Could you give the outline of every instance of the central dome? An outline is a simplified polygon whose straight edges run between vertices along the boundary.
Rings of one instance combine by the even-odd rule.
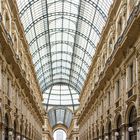
[[[79,101],[78,100],[79,96],[79,92],[77,90],[70,86],[66,84],[62,83],[61,84],[57,84],[53,85],[46,90],[43,94],[44,101],[43,103],[48,106],[48,105],[51,106],[73,106],[73,110],[74,108],[74,107],[79,105]]]

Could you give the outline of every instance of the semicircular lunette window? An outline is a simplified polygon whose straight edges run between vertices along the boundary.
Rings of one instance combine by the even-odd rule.
[[[80,93],[84,84],[85,79],[92,61],[92,59],[95,53],[96,47],[100,39],[103,28],[107,20],[109,9],[114,0],[17,0],[19,11],[20,18],[23,24],[24,30],[29,46],[38,81],[43,92],[46,104],[64,105],[64,103],[69,105],[74,103],[77,104],[74,96]],[[59,93],[54,93],[55,90],[53,85],[57,84],[62,83],[66,84],[68,89],[65,93],[68,94],[68,97],[67,101],[61,92],[63,92],[61,89]],[[72,87],[77,90],[77,94],[74,93],[72,97],[71,88]],[[66,87],[60,84],[59,88]],[[72,101],[68,100],[69,99],[72,99]],[[58,96],[54,94],[60,95]]]
[[[67,128],[69,128],[72,118],[73,114],[72,115],[72,110],[69,109],[65,107],[55,107],[51,108],[48,112],[48,115],[50,124],[52,127],[53,128],[57,125],[61,124],[65,126]]]
[[[77,90],[72,87],[68,85],[62,84],[56,84],[58,85],[53,85],[46,90],[43,94],[44,102],[42,103],[47,104],[49,104],[49,106],[73,106],[73,110],[76,106],[77,105],[78,107],[79,103],[79,100],[78,102],[79,95],[77,91]]]

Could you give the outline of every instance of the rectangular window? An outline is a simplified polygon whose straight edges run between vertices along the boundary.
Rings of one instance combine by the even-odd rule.
[[[133,84],[133,65],[134,64],[130,65],[130,76],[129,74],[130,78],[130,88]]]
[[[102,113],[103,115],[104,107],[104,103],[102,99]]]
[[[133,64],[132,64],[128,66],[127,71],[127,88],[128,90],[132,87],[133,83],[134,80],[132,79],[134,78],[133,75],[133,71],[134,67]]]
[[[98,107],[97,105],[96,114],[98,118]]]
[[[120,94],[120,80],[117,80],[116,82],[115,89],[116,95],[116,99],[119,98]]]
[[[111,103],[110,102],[110,92],[108,92],[108,105],[109,107]]]
[[[7,79],[7,96],[9,96],[10,83],[10,81],[11,80]]]

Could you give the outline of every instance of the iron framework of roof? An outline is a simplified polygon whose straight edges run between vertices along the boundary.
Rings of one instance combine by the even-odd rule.
[[[66,126],[66,128],[69,128],[71,121],[73,115],[71,110],[65,107],[55,107],[51,109],[50,109],[48,113],[48,115],[50,122],[51,126],[54,127],[58,124],[64,124],[62,125]]]
[[[64,106],[65,104],[68,106],[73,106],[73,110],[75,109],[75,105],[79,104],[77,96],[79,95],[84,84],[85,79],[93,57],[95,52],[96,47],[101,35],[102,30],[106,22],[109,10],[113,0],[23,0],[17,0],[19,10],[19,14],[24,27],[25,34],[29,45],[32,56],[33,62],[39,83],[42,90],[43,91],[44,101],[43,103],[48,107],[49,105]],[[68,97],[71,102],[63,103],[63,96]],[[61,91],[54,94],[55,88]],[[61,89],[67,89],[63,95]]]

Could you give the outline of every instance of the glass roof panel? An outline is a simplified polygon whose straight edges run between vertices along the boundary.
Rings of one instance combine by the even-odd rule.
[[[50,106],[61,106],[65,105],[70,106],[73,108],[79,104],[78,99],[80,93],[87,75],[93,57],[103,29],[107,20],[109,10],[114,0],[23,0],[17,0],[17,4],[19,9],[19,13],[24,29],[25,33],[29,46],[30,51],[33,59],[33,63],[35,68],[38,80],[43,93],[44,100],[43,104],[46,104],[47,108]],[[66,88],[64,93],[63,88]],[[59,91],[55,90],[56,87]]]
[[[46,103],[49,104],[53,105],[54,104],[60,106],[64,105],[69,106],[73,106],[73,109],[75,105],[79,105],[79,101],[78,100],[79,94],[77,90],[70,86],[66,84],[67,85],[63,84],[54,84],[54,85],[49,87],[43,94],[43,96],[45,99],[43,103],[46,104]],[[66,76],[65,79],[69,80],[69,77]],[[64,74],[63,78],[65,76]],[[49,96],[46,96],[47,95]]]
[[[50,109],[48,113],[49,118],[51,126],[53,127],[57,124],[62,124],[66,126],[68,128],[70,125],[72,118],[72,111],[66,107],[61,108],[59,107],[54,107]]]

